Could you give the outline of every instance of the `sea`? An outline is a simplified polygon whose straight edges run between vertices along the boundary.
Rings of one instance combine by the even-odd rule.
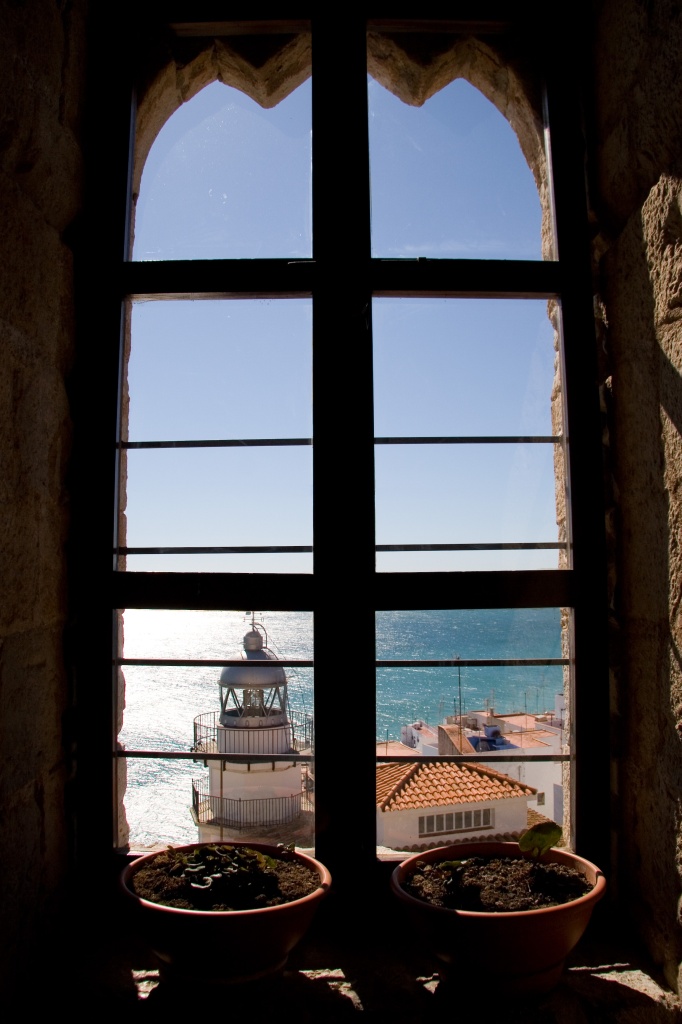
[[[420,720],[434,726],[448,715],[487,708],[500,712],[523,711],[534,714],[555,709],[555,696],[563,691],[562,666],[453,666],[434,668],[416,666],[377,668],[376,741],[400,739],[401,726]],[[376,656],[378,660],[498,659],[561,658],[561,609],[551,609],[423,610],[379,612],[376,616]],[[119,741],[126,750],[189,751],[193,742],[193,722],[196,715],[219,710],[219,667],[124,666],[125,697]],[[252,612],[179,611],[136,609],[124,611],[123,657],[147,659],[226,659],[240,656],[243,636],[251,627]],[[192,780],[206,776],[202,762],[127,757],[127,785],[124,802],[132,849],[195,841],[198,834],[190,813]],[[312,660],[314,651],[314,625],[311,613],[253,612],[273,652],[286,659]],[[287,668],[289,702],[294,711],[313,713],[314,672],[313,668]],[[339,621],[335,658],[353,650],[355,627],[351,606],[346,619]],[[362,700],[350,687],[345,703],[349,715],[363,715]]]

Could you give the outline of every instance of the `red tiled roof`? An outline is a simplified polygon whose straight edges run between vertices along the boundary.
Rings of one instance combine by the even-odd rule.
[[[392,762],[378,765],[376,769],[376,802],[382,811],[387,811],[424,808],[529,796],[537,791],[533,788],[489,767],[474,762],[458,763],[405,763]]]

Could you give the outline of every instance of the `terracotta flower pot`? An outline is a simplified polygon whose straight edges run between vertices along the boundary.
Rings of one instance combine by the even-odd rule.
[[[307,931],[322,899],[326,896],[331,884],[331,875],[325,866],[312,857],[296,852],[293,856],[318,874],[320,884],[311,894],[287,903],[255,909],[219,911],[183,909],[163,905],[138,897],[129,885],[135,874],[157,856],[155,852],[138,858],[127,865],[121,876],[122,890],[132,917],[131,926],[158,958],[162,978],[175,981],[194,980],[231,984],[254,980],[277,972],[284,966],[290,952]],[[251,848],[272,856],[277,856],[277,848],[267,843],[228,843],[223,845]],[[177,849],[185,853],[214,843],[194,843]]]
[[[473,842],[428,850],[410,857],[397,866],[391,878],[392,890],[407,912],[416,931],[444,966],[441,973],[444,978],[481,979],[498,986],[500,994],[540,993],[548,991],[560,981],[567,956],[579,941],[588,924],[594,907],[604,894],[606,882],[602,872],[592,863],[566,850],[553,848],[543,855],[542,860],[568,865],[582,872],[593,886],[589,893],[568,903],[539,909],[502,913],[455,910],[431,905],[408,894],[401,885],[414,872],[417,861],[460,860],[479,855],[521,857],[517,843]]]

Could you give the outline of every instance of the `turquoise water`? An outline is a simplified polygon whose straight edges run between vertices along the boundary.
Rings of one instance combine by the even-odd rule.
[[[420,718],[434,725],[449,714],[468,711],[494,706],[498,712],[525,711],[535,713],[554,708],[555,694],[563,689],[561,666],[516,666],[494,667],[467,666],[440,668],[377,668],[377,739],[400,739],[400,727]],[[377,613],[377,659],[476,659],[559,658],[561,654],[560,609],[505,609],[501,610],[394,611]],[[125,666],[126,703],[120,740],[127,749],[186,751],[192,746],[194,716],[219,709],[218,668],[168,668],[156,666]],[[124,653],[127,658],[229,658],[238,656],[250,621],[245,613],[130,610],[124,614]],[[191,780],[204,774],[203,765],[190,762],[130,758],[128,762],[128,787],[124,801],[133,847],[197,839],[190,813]],[[256,613],[266,629],[270,646],[284,658],[313,658],[314,631],[311,613]],[[296,710],[313,713],[313,669],[287,668],[290,703]],[[343,657],[344,644],[352,651],[354,623],[351,614],[346,625],[339,628],[338,657]],[[350,705],[349,715],[362,711]]]

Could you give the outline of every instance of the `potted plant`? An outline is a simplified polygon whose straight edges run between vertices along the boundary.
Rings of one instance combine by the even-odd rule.
[[[445,979],[480,977],[498,985],[507,994],[543,993],[554,987],[561,977],[567,956],[577,944],[588,925],[594,906],[603,897],[606,884],[603,874],[594,864],[569,851],[552,846],[561,838],[561,829],[552,823],[544,823],[525,833],[518,843],[486,842],[467,842],[417,853],[396,866],[391,879],[391,889],[408,913],[416,931],[443,965],[441,976]],[[518,896],[505,905],[511,892],[520,888],[527,898],[522,901]]]
[[[128,864],[121,875],[122,890],[131,918],[131,926],[158,958],[162,977],[171,980],[198,979],[230,983],[251,981],[280,971],[292,949],[304,935],[331,884],[331,873],[317,860],[287,847],[256,843],[219,843],[201,842],[144,855]]]

